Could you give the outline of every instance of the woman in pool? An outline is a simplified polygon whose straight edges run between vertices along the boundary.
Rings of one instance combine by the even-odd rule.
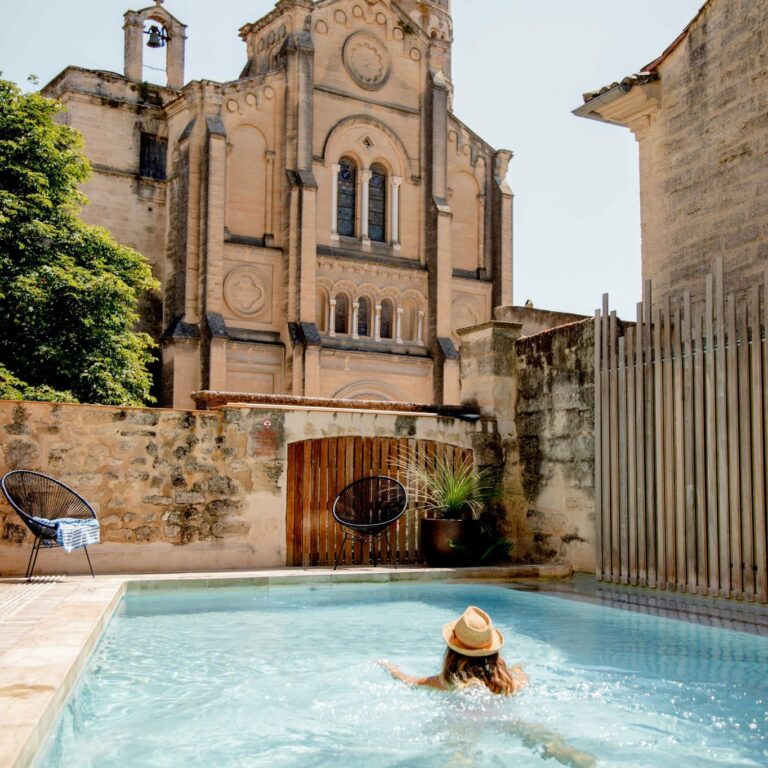
[[[519,665],[509,669],[498,653],[505,642],[502,633],[494,627],[490,616],[479,608],[470,605],[460,618],[445,625],[442,631],[447,647],[441,672],[437,675],[421,678],[405,674],[389,661],[378,662],[395,678],[413,686],[422,686],[447,691],[478,685],[486,687],[491,693],[504,695],[515,694],[528,684],[528,677]],[[503,729],[520,737],[524,745],[539,752],[544,759],[552,759],[571,768],[592,768],[597,764],[593,755],[579,751],[566,744],[560,736],[541,726],[517,720],[505,720],[499,725]],[[468,764],[460,753],[461,764]]]
[[[441,672],[437,675],[419,678],[405,674],[388,661],[379,662],[396,678],[411,685],[431,687],[440,690],[449,690],[474,685],[483,685],[494,694],[515,694],[527,684],[528,678],[519,665],[509,669],[498,653],[505,642],[502,633],[494,627],[489,614],[474,606],[469,606],[458,620],[447,623],[442,631],[447,647]]]

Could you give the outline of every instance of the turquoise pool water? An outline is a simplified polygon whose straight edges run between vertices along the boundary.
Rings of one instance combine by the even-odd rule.
[[[600,767],[768,766],[768,639],[489,585],[395,584],[184,591],[128,596],[104,636],[37,765],[47,768],[168,767],[232,768],[236,766],[370,768],[521,767],[557,764],[544,759],[542,743],[557,738],[556,748],[593,755]],[[494,697],[477,689],[450,694],[408,687],[391,679],[374,661],[386,657],[413,674],[437,672],[443,648],[439,627],[460,614],[469,603],[489,611],[506,636],[505,659],[523,663],[531,678],[531,687],[518,697]]]

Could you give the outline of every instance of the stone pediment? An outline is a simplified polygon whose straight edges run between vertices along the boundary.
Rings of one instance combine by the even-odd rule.
[[[156,0],[155,5],[144,8],[134,12],[130,11],[125,14],[135,14],[143,20],[153,20],[159,22],[168,28],[175,27],[185,29],[187,25],[184,24],[176,17],[165,8],[163,4],[164,0]]]

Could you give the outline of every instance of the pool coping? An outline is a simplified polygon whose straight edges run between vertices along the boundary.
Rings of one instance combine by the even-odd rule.
[[[58,582],[43,581],[50,599],[48,609],[35,616],[34,601],[30,600],[30,627],[19,631],[18,638],[0,653],[0,768],[26,768],[31,765],[69,698],[105,629],[126,594],[175,589],[282,586],[308,584],[327,584],[456,581],[484,581],[509,582],[530,579],[556,580],[571,577],[571,568],[560,565],[519,565],[461,569],[404,567],[342,568],[336,571],[324,568],[276,568],[245,572],[148,574],[61,578]],[[4,584],[23,584],[19,579],[0,580]]]

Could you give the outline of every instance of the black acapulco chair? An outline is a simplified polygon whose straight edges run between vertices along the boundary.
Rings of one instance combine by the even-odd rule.
[[[345,487],[335,499],[332,512],[334,518],[344,532],[344,538],[335,558],[334,571],[336,569],[347,539],[370,543],[374,567],[377,563],[376,549],[373,545],[384,536],[393,562],[396,568],[396,557],[389,538],[389,529],[405,513],[408,502],[408,494],[406,488],[397,480],[384,476],[374,476],[357,480]]]
[[[25,576],[28,581],[32,578],[40,548],[57,547],[55,521],[64,518],[87,519],[96,519],[96,514],[89,504],[77,493],[59,481],[41,473],[27,470],[13,470],[1,478],[0,483],[3,493],[10,504],[35,537]],[[91,575],[95,577],[87,547],[84,547]],[[49,525],[40,522],[34,518],[50,521]]]

